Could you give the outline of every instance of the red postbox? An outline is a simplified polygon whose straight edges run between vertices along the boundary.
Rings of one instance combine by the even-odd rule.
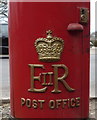
[[[11,89],[11,115],[16,118],[88,118],[89,108],[89,50],[90,46],[89,41],[89,2],[10,2],[9,13],[9,35],[10,57],[10,67]]]

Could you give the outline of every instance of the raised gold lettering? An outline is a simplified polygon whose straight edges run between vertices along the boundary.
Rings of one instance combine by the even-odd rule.
[[[76,100],[76,107],[79,107],[80,105],[80,97],[77,97]]]
[[[62,109],[69,108],[70,109],[71,108],[75,108],[80,106],[80,97],[74,97],[76,98],[62,99],[55,99],[47,101],[46,100],[42,100],[38,99],[40,100],[32,99],[28,99],[30,98],[24,99],[26,98],[21,98],[21,106],[24,106],[22,107],[26,106],[28,108],[39,109],[43,109],[44,107],[44,103],[46,106],[48,103],[48,107],[51,109],[55,109],[62,108]],[[45,103],[46,101],[46,104]]]
[[[38,100],[38,101],[40,104],[40,108],[43,109],[43,102],[44,104],[45,100]]]
[[[47,85],[46,81],[46,77],[47,73],[42,73],[42,74],[44,77],[44,83],[41,84],[45,86],[46,85]]]
[[[24,98],[21,98],[21,106],[25,105],[25,103],[26,103]]]
[[[54,109],[55,107],[55,101],[54,100],[50,100],[49,103],[49,108]]]
[[[59,91],[58,84],[59,80],[62,84],[63,82],[63,84],[68,91],[71,92],[75,90],[76,89],[71,88],[67,83],[65,80],[68,75],[68,68],[63,64],[55,64],[57,65],[52,65],[54,68],[54,90],[51,92],[56,93],[60,93],[61,91],[60,89]],[[64,75],[62,77],[58,77],[58,68],[63,68],[65,71]]]
[[[75,98],[71,98],[71,107],[75,107],[76,106],[76,102]]]
[[[26,101],[26,105],[29,109],[31,106],[31,101],[32,100],[28,99]]]
[[[57,100],[56,101],[56,108],[59,108],[60,105],[62,101],[63,100],[59,99]]]
[[[31,88],[27,90],[30,92],[45,92],[47,88],[48,87],[41,88],[43,89],[38,89],[34,88],[34,80],[39,80],[40,82],[40,76],[34,76],[35,68],[43,68],[44,70],[44,66],[43,65],[33,64],[29,64],[29,66],[31,69]]]
[[[48,85],[53,85],[52,80],[52,78],[53,72],[48,72],[49,77],[50,79]]]
[[[63,104],[62,108],[65,108],[66,105],[68,100],[67,99],[63,99]]]
[[[70,108],[70,99],[68,99],[68,108]]]
[[[38,108],[38,105],[37,100],[33,100],[32,103],[33,108],[36,109]]]

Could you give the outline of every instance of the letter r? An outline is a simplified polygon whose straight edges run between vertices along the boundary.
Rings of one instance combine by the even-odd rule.
[[[67,83],[65,80],[68,75],[68,68],[63,64],[55,64],[57,65],[52,65],[54,68],[54,90],[51,92],[56,93],[60,93],[61,91],[60,89],[59,91],[58,84],[59,80],[62,84],[63,82],[63,84],[68,91],[71,92],[75,90],[76,89],[71,88]],[[63,68],[65,71],[64,75],[62,77],[58,77],[58,70],[59,68]]]

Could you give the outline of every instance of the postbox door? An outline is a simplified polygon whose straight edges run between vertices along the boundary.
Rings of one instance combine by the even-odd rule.
[[[9,27],[9,35],[10,41],[9,39],[10,49],[10,59],[11,93],[11,115],[17,118],[87,118],[89,110],[88,106],[89,104],[89,44],[89,20],[84,25],[83,20],[81,24],[80,18],[81,14],[80,12],[80,8],[89,8],[89,3],[75,2],[28,2],[10,2]]]

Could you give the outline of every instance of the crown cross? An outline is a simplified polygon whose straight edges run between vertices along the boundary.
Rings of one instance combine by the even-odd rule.
[[[52,36],[52,32],[53,31],[49,30],[45,33],[47,33],[47,39],[52,39],[53,37]]]

